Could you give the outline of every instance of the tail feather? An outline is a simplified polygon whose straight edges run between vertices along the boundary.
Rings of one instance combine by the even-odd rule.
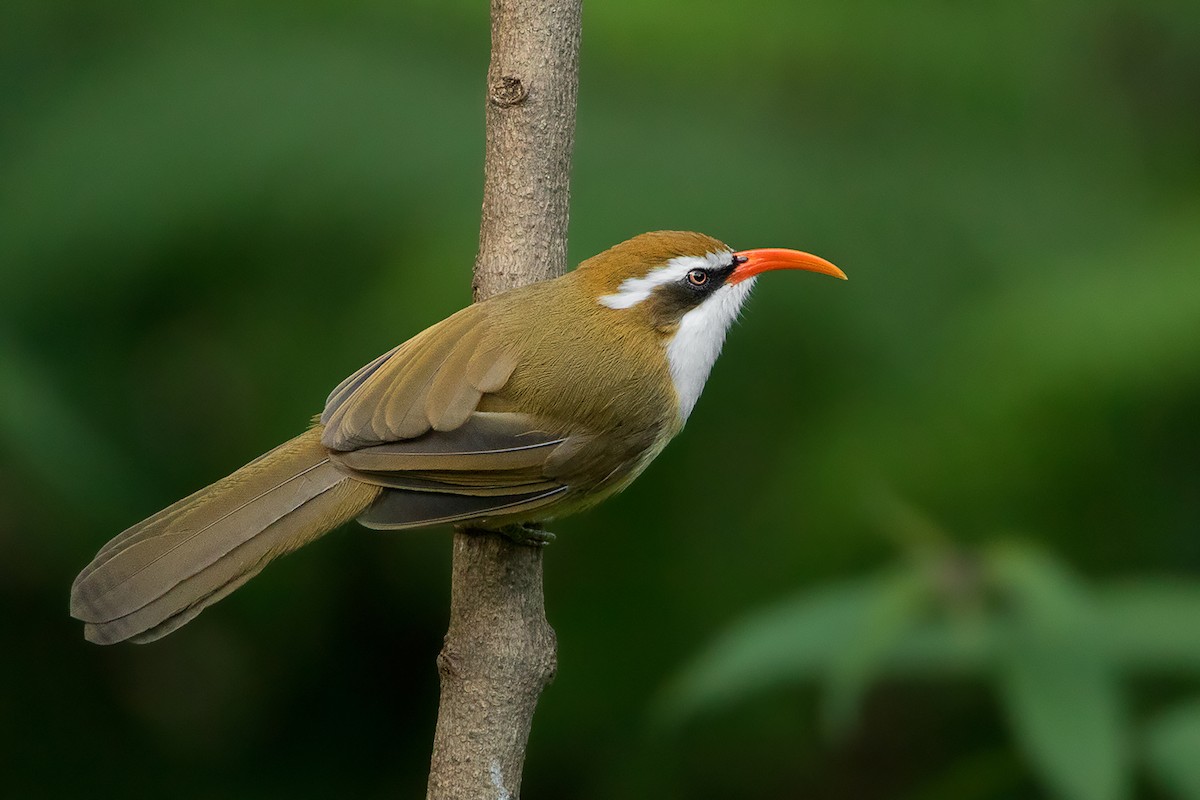
[[[112,539],[101,548],[93,562],[80,575],[75,581],[76,585],[82,581],[95,566],[104,563],[100,557],[121,547],[134,538],[147,538],[156,529],[166,524],[169,520],[194,506],[201,500],[211,496],[216,487],[226,485],[239,473],[254,469],[263,461],[291,443],[291,441],[255,459],[243,467],[236,473],[221,480],[182,499],[126,530]]]
[[[202,501],[131,538],[124,544],[104,554],[103,561],[78,588],[77,596],[86,601],[86,622],[110,620],[137,611],[164,583],[186,579],[208,567],[276,521],[288,515],[345,477],[323,460],[277,480],[273,475],[234,473],[241,479],[230,485],[217,486],[208,501]],[[257,490],[265,476],[268,484],[245,500],[240,496],[246,489]],[[294,471],[294,464],[284,462],[283,466],[288,473]]]
[[[103,548],[76,581],[72,591],[71,614],[86,623],[85,636],[93,642],[151,641],[179,627],[248,580],[273,559],[307,543],[358,514],[375,500],[380,489],[351,479],[330,463],[320,442],[318,427],[264,455],[226,478],[125,531]]]

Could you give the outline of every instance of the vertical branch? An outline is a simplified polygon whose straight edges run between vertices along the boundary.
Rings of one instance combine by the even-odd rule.
[[[525,749],[537,700],[556,672],[556,640],[544,614],[541,549],[517,545],[495,534],[455,531],[450,622],[439,664],[441,695],[427,796],[431,800],[467,800],[477,798],[512,800],[519,795]],[[577,90],[581,0],[492,0],[492,48],[487,87],[485,179],[480,238],[473,288],[477,301],[505,290],[562,274],[565,270],[570,168]]]
[[[573,148],[578,76],[581,0],[492,0],[492,51],[487,80],[485,175],[479,250],[473,286],[476,300],[516,287],[565,273],[571,152]]]

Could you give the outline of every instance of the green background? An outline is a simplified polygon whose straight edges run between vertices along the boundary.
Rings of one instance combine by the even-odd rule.
[[[1132,773],[1076,790],[1039,772],[1038,737],[1007,721],[1022,701],[990,690],[991,661],[961,674],[870,667],[900,634],[824,673],[870,675],[859,706],[831,733],[822,722],[823,689],[799,667],[777,680],[730,668],[713,680],[738,687],[740,699],[656,724],[655,707],[708,642],[765,606],[878,574],[935,526],[938,552],[977,554],[1018,535],[1086,593],[1126,578],[1192,592],[1200,557],[1200,11],[1193,0],[1112,0],[990,3],[750,0],[705,4],[614,0],[585,7],[570,246],[572,264],[645,229],[698,229],[740,248],[783,245],[822,254],[849,273],[849,283],[790,273],[763,279],[685,431],[631,489],[592,512],[554,524],[559,539],[545,554],[547,613],[559,636],[559,677],[542,697],[530,743],[524,794],[531,798],[725,797],[756,798],[1188,797],[1185,777],[1141,762],[1142,722],[1197,694],[1200,657],[1174,668],[1147,651],[1148,674],[1122,684]],[[182,631],[152,646],[91,647],[65,612],[71,578],[114,533],[301,431],[332,386],[363,363],[467,303],[481,194],[488,14],[485,2],[74,2],[7,0],[0,9],[0,794],[15,796],[236,797],[421,797],[437,705],[436,656],[446,624],[450,543],[445,531],[387,536],[350,527],[284,560]],[[1041,747],[1053,752],[1095,703],[1048,692],[1066,726]],[[1196,642],[1200,615],[1179,614],[1164,639]],[[1060,662],[1070,686],[1097,661]],[[1200,761],[1200,733],[1171,763]]]

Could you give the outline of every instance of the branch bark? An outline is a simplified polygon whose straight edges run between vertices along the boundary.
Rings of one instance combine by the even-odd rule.
[[[475,531],[455,531],[450,620],[444,647],[438,659],[441,695],[427,795],[430,800],[467,800],[473,798],[518,798],[525,751],[536,701],[556,672],[556,642],[544,612],[541,548],[517,545],[498,535]],[[479,248],[472,287],[476,301],[514,287],[561,275],[565,271],[571,153],[573,148],[582,0],[491,0],[492,48],[487,80],[485,177]]]

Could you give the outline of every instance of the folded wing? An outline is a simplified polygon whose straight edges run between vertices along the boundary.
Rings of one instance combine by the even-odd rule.
[[[519,364],[519,347],[490,335],[485,309],[478,305],[463,310],[365,366],[332,391],[322,416],[322,442],[330,451],[331,463],[358,480],[384,488],[380,498],[358,518],[362,524],[375,528],[399,529],[460,522],[544,518],[550,506],[566,498],[573,486],[561,466],[562,454],[575,451],[592,437],[577,432],[569,435],[561,422],[510,411],[479,411],[482,398],[502,392]]]
[[[332,392],[320,420],[325,427],[321,442],[333,451],[348,451],[388,442],[414,439],[429,431],[452,432],[468,420],[485,394],[498,391],[506,385],[518,362],[517,348],[511,343],[490,335],[486,312],[479,304],[468,307],[435,325],[354,373]]]

